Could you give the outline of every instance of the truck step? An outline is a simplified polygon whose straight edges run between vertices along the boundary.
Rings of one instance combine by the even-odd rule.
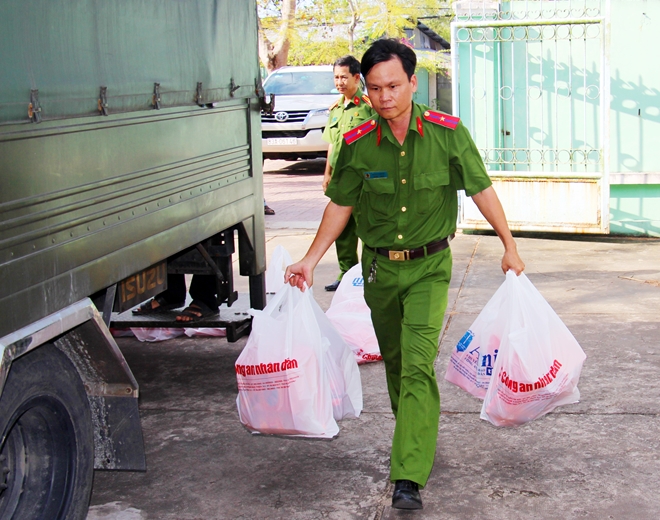
[[[221,305],[218,315],[208,317],[191,322],[182,322],[176,321],[176,317],[183,308],[178,310],[165,311],[161,313],[149,315],[133,315],[131,310],[121,313],[112,313],[110,328],[125,329],[134,327],[147,328],[226,328],[228,342],[235,342],[242,337],[250,333],[252,317],[247,311],[250,307],[249,294],[239,294],[238,299],[230,308],[225,304]],[[186,305],[190,304],[189,300]]]

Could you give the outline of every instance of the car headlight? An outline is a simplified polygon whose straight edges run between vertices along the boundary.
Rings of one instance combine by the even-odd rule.
[[[317,117],[315,116],[327,117],[329,114],[329,108],[324,108],[322,109],[315,109],[310,111],[310,117]]]

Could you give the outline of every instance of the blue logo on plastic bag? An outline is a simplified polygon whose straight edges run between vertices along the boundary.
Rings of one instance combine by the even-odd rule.
[[[364,285],[364,278],[362,277],[357,277],[353,279],[352,284],[352,285],[356,287],[360,287]]]
[[[470,344],[474,337],[474,333],[470,330],[468,330],[461,339],[456,346],[456,348],[458,352],[462,352],[466,350]]]

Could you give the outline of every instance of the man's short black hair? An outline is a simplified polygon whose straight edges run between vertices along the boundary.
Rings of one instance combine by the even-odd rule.
[[[370,70],[379,63],[389,61],[392,59],[397,58],[401,61],[403,68],[409,79],[411,78],[415,71],[417,61],[415,52],[408,46],[395,39],[381,39],[374,42],[365,53],[362,59],[361,68],[362,75],[366,78]]]
[[[350,55],[346,55],[336,60],[333,66],[333,71],[335,67],[348,67],[350,75],[360,74],[360,62],[354,57]]]

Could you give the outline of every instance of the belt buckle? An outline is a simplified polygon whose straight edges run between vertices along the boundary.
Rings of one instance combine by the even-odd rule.
[[[389,251],[389,259],[393,261],[401,261],[410,260],[409,250],[404,250],[402,251]]]

